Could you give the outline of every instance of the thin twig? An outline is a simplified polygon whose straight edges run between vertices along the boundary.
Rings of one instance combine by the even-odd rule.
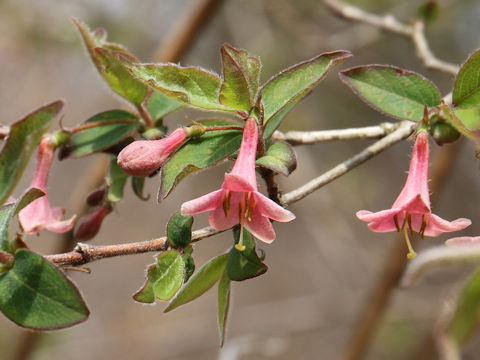
[[[61,265],[76,266],[92,262],[96,260],[112,257],[127,255],[139,254],[148,252],[165,251],[169,245],[167,237],[161,237],[156,239],[145,241],[121,244],[109,245],[90,245],[79,242],[73,251],[61,254],[48,255],[44,257],[50,261]],[[221,232],[210,227],[206,227],[201,229],[197,230],[192,233],[192,242],[196,242],[200,240],[217,234]]]
[[[279,131],[275,131],[272,137],[275,140],[281,140],[286,141],[293,145],[313,144],[322,142],[341,141],[360,139],[379,139],[391,133],[399,127],[399,123],[391,123],[387,122],[376,126],[371,126],[359,128],[337,129],[332,130],[310,131],[291,131],[284,133]]]
[[[389,14],[381,16],[367,12],[354,6],[346,4],[338,0],[324,0],[327,7],[335,14],[347,20],[371,25],[380,29],[406,37],[411,39],[416,49],[417,55],[423,62],[427,68],[434,69],[448,74],[457,75],[459,68],[457,65],[446,62],[439,59],[432,52],[425,37],[425,29],[423,21],[419,20],[414,21],[412,25],[408,25],[400,22],[393,15]]]
[[[356,155],[338,165],[316,178],[310,181],[297,189],[284,194],[281,198],[281,203],[286,206],[298,201],[302,199],[318,189],[348,172],[398,142],[410,136],[417,124],[406,120],[400,123],[398,129],[368,147]]]

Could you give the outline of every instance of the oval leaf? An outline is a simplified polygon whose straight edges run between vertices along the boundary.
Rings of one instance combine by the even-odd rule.
[[[456,78],[453,93],[453,103],[455,107],[462,108],[480,107],[480,50],[477,50],[470,56],[462,66],[459,71]]]
[[[131,183],[132,189],[135,195],[140,199],[144,201],[145,201],[149,200],[150,196],[150,194],[149,194],[145,196],[143,193],[145,182],[145,178],[143,177],[136,177],[132,176],[131,179]]]
[[[224,254],[212,259],[201,267],[188,281],[171,301],[164,312],[168,312],[197,298],[211,288],[219,279],[223,274],[229,254]]]
[[[228,317],[229,313],[230,301],[230,293],[231,295],[230,287],[230,280],[225,270],[219,282],[218,289],[218,323],[220,336],[220,340],[221,346],[223,346],[225,338]]]
[[[96,115],[86,121],[84,125],[78,127],[78,130],[72,133],[69,143],[61,151],[68,156],[80,157],[104,150],[116,144],[122,140],[135,130],[139,124],[138,118],[135,115],[123,110],[111,110]]]
[[[147,85],[160,92],[179,102],[189,106],[206,110],[231,111],[236,112],[237,110],[228,106],[224,105],[219,102],[219,94],[221,83],[220,79],[214,74],[198,68],[188,67],[184,68],[174,64],[126,64],[132,74]]]
[[[0,309],[4,315],[17,324],[21,326],[37,330],[49,330],[69,327],[86,320],[89,315],[89,311],[76,287],[65,275],[62,271],[39,255],[25,249],[20,249],[16,252],[13,268],[0,275]]]
[[[226,267],[226,271],[230,280],[241,281],[259,276],[263,274],[268,270],[268,266],[262,262],[258,256],[255,249],[255,241],[250,233],[244,228],[243,235],[243,244],[245,247],[245,251],[240,251],[233,247],[232,246]],[[235,241],[238,244],[240,231],[238,226],[233,230]]]
[[[192,225],[194,220],[193,216],[183,216],[180,212],[176,212],[170,219],[167,225],[167,236],[170,243],[173,248],[183,247],[187,247],[190,243],[192,235]]]
[[[38,145],[42,136],[46,131],[54,118],[58,115],[63,106],[63,101],[56,101],[40,108],[30,113],[20,120],[11,125],[9,133],[0,154],[0,205],[5,202],[14,189],[24,170],[33,152]]]
[[[120,201],[123,199],[124,189],[127,180],[130,175],[126,174],[121,167],[117,164],[116,157],[112,157],[109,168],[109,172],[106,178],[106,183],[108,187],[107,194],[107,199],[111,202],[115,203]]]
[[[272,143],[266,152],[264,156],[256,160],[256,164],[262,167],[272,170],[285,176],[287,176],[295,170],[297,166],[296,156],[294,151],[292,147],[288,143],[281,141],[277,141]]]
[[[224,79],[221,86],[219,99],[222,104],[241,110],[249,111],[253,107],[259,84],[259,78],[261,63],[259,59],[250,55],[247,51],[236,49],[225,43],[221,48]]]
[[[419,74],[392,66],[382,65],[368,65],[353,68],[340,72],[340,79],[348,86],[365,102],[373,108],[388,116],[400,119],[405,119],[415,121],[421,121],[423,117],[425,106],[429,108],[434,107],[440,104],[440,94],[434,84]]]
[[[158,255],[156,264],[152,264],[147,271],[147,280],[145,284],[133,297],[136,301],[147,303],[153,303],[156,298],[163,301],[168,301],[179,289],[183,282],[185,266],[182,256],[176,251],[172,250],[170,251],[166,251]]]
[[[325,53],[291,67],[274,76],[264,85],[260,91],[264,108],[264,126],[265,124],[264,137],[269,138],[285,116],[296,104],[313,90],[326,75],[329,71],[342,62],[351,57],[350,53],[346,51],[334,51],[336,52]]]

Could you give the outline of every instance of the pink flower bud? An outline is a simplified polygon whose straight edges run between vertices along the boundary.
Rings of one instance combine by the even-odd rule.
[[[108,206],[103,206],[90,213],[80,218],[78,225],[76,229],[74,237],[79,240],[86,241],[92,239],[99,231],[102,223],[104,219],[108,214],[112,212],[112,208]]]
[[[128,174],[139,177],[145,177],[161,167],[169,155],[177,148],[181,145],[188,135],[184,127],[175,130],[168,136],[159,140],[141,140],[133,142],[124,148],[119,154],[117,158],[118,165]]]

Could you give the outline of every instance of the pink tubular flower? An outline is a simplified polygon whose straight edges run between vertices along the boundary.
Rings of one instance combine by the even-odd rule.
[[[35,200],[19,212],[18,217],[21,225],[25,233],[32,234],[37,234],[43,229],[58,233],[65,233],[73,228],[76,215],[67,220],[61,220],[65,212],[63,208],[52,208],[49,203],[47,191],[47,187],[48,177],[54,155],[55,147],[51,140],[51,136],[47,134],[42,137],[38,150],[36,171],[30,187],[39,189],[46,193],[45,195]]]
[[[381,211],[375,213],[365,210],[358,211],[356,215],[361,220],[368,222],[368,227],[375,232],[382,232],[399,231],[403,228],[409,250],[408,258],[415,257],[415,253],[411,247],[406,230],[407,225],[412,232],[416,232],[422,236],[428,236],[432,237],[437,236],[445,232],[451,232],[463,229],[471,224],[471,220],[462,218],[450,222],[439,217],[431,212],[428,182],[428,172],[429,150],[428,136],[424,131],[420,130],[417,135],[412,154],[408,176],[405,184],[400,194],[390,209]]]
[[[159,140],[143,140],[135,141],[124,148],[119,154],[117,158],[118,165],[128,174],[139,177],[146,177],[161,167],[169,155],[185,141],[188,136],[188,132],[185,128],[181,127],[172,132],[169,136]]]
[[[218,230],[227,230],[240,222],[241,228],[241,234],[244,226],[256,237],[264,242],[271,243],[275,238],[275,233],[269,219],[284,222],[292,221],[296,216],[257,191],[255,168],[255,163],[258,135],[256,120],[249,117],[246,122],[238,157],[231,172],[225,174],[224,181],[221,189],[182,204],[180,212],[184,215],[190,215],[210,211],[209,222],[212,227]],[[244,249],[241,236],[237,247],[238,251]]]

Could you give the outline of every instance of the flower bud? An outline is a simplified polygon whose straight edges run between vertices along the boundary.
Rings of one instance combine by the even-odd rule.
[[[187,137],[187,133],[184,127],[175,130],[168,136],[159,140],[141,140],[133,142],[124,148],[119,154],[117,158],[118,165],[127,173],[133,176],[141,177],[145,177],[161,167],[169,155],[179,146],[180,146]]]
[[[78,225],[75,232],[74,237],[78,240],[86,241],[92,239],[99,231],[102,223],[104,219],[108,214],[112,212],[112,208],[109,206],[102,206],[97,209],[91,213],[84,216],[78,221]]]
[[[93,206],[97,206],[102,205],[105,200],[106,190],[105,186],[98,188],[89,193],[86,199],[86,204],[93,207]]]
[[[456,141],[460,137],[460,133],[453,127],[449,123],[438,121],[431,126],[431,134],[436,143],[441,146],[445,144],[452,143]]]

